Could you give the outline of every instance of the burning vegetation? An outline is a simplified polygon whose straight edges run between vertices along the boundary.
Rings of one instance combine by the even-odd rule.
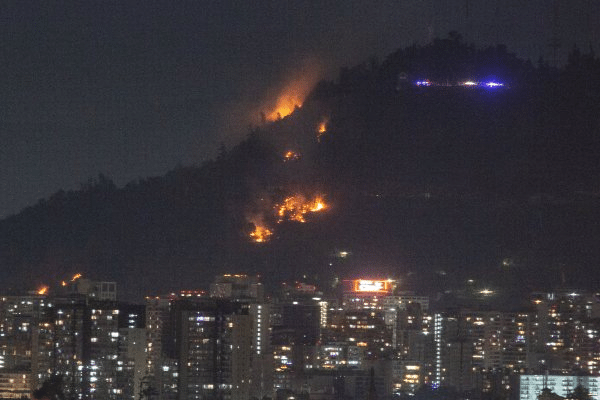
[[[78,273],[77,273],[71,278],[70,282],[74,282],[78,279],[82,277],[82,274]],[[64,281],[62,281],[61,284],[63,286],[67,286],[68,282]]]
[[[288,196],[284,198],[278,188],[276,197],[261,198],[261,203],[254,204],[250,214],[246,216],[248,230],[246,233],[252,242],[259,243],[268,242],[275,233],[275,225],[288,221],[293,221],[303,223],[307,222],[307,214],[319,212],[325,210],[327,206],[322,195],[313,196],[287,191]],[[302,107],[309,94],[322,75],[323,70],[318,60],[310,59],[300,63],[300,69],[285,81],[268,101],[262,103],[260,109],[263,123],[277,121],[290,115],[297,109]],[[274,137],[281,155],[281,160],[285,163],[301,160],[305,154],[310,154],[303,144],[309,143],[314,144],[314,128],[318,137],[326,132],[329,118],[327,111],[319,111],[315,116],[320,119],[311,119],[308,126],[309,142],[304,136],[299,140],[287,140],[291,138]],[[307,132],[303,121],[298,122],[303,136]],[[297,171],[293,168],[282,174],[283,179]],[[286,147],[294,143],[305,153],[299,153],[297,149]],[[279,187],[286,184],[281,182]],[[276,126],[272,131],[277,131]],[[289,122],[294,125],[294,121]]]
[[[272,230],[267,227],[269,226],[265,222],[262,214],[254,215],[248,219],[250,223],[254,228],[249,234],[251,240],[256,243],[263,243],[268,241],[273,234]]]
[[[296,108],[300,108],[302,106],[303,100],[293,88],[288,92],[281,94],[278,98],[276,104],[275,109],[270,112],[266,115],[266,121],[274,121],[279,120],[291,114]]]
[[[36,293],[39,295],[44,295],[48,293],[49,287],[47,286],[43,286],[39,288]]]
[[[320,139],[327,131],[327,130],[328,118],[324,119],[318,124],[317,129],[317,139],[320,143]]]
[[[326,210],[327,206],[322,195],[317,195],[312,198],[307,198],[303,195],[298,194],[287,197],[280,203],[275,204],[272,209],[275,220],[278,224],[287,221],[293,221],[302,223],[306,223],[306,214],[320,212]],[[256,243],[263,243],[268,241],[273,234],[273,230],[261,219],[254,218],[251,222],[255,229],[249,234],[251,240]]]
[[[253,241],[257,243],[262,243],[268,241],[270,237],[271,237],[273,233],[271,230],[264,226],[260,225],[255,225],[255,229],[250,233],[250,236]]]
[[[324,210],[326,206],[321,196],[317,196],[311,200],[306,198],[302,195],[296,195],[285,198],[283,202],[275,207],[278,218],[278,224],[286,220],[306,223],[305,214],[317,212]]]
[[[284,162],[293,161],[299,160],[301,157],[301,155],[295,151],[289,150],[284,155],[283,160]]]
[[[267,111],[263,113],[263,120],[270,122],[276,121],[288,116],[294,112],[297,108],[301,108],[306,98],[314,86],[321,76],[322,68],[320,64],[315,60],[307,60],[302,63],[301,70],[297,72],[296,76],[290,80],[278,93],[276,100],[265,106]]]

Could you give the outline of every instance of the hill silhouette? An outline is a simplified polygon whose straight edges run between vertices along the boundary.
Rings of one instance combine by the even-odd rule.
[[[501,45],[482,49],[464,43],[456,33],[427,45],[400,49],[382,61],[372,60],[351,68],[341,68],[338,80],[319,82],[300,108],[285,118],[255,126],[243,141],[201,165],[180,167],[161,177],[141,179],[118,189],[109,178],[99,175],[75,191],[62,191],[0,222],[0,258],[2,286],[14,290],[33,289],[43,284],[53,285],[77,272],[94,279],[118,281],[120,297],[129,300],[178,289],[206,288],[217,272],[243,272],[260,275],[271,286],[283,280],[301,279],[326,284],[334,277],[399,275],[402,286],[435,294],[470,278],[520,291],[567,284],[591,288],[600,278],[596,268],[600,260],[600,115],[600,62],[592,53],[584,54],[574,47],[564,68],[554,70],[541,60],[535,65],[519,59]],[[305,199],[320,195],[328,206],[323,212],[306,213],[303,223],[279,216],[274,208],[294,194]],[[255,243],[249,235],[261,223],[273,232],[266,242]],[[461,81],[502,82],[502,87],[462,86]],[[416,86],[416,80],[428,80],[428,85]]]

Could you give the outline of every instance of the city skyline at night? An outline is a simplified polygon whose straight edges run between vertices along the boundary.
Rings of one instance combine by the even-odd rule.
[[[51,396],[54,389],[67,396],[108,399],[189,399],[202,396],[236,399],[317,396],[328,399],[345,398],[361,399],[374,385],[378,398],[426,397],[438,390],[455,399],[471,397],[485,399],[496,395],[513,400],[536,399],[545,389],[567,397],[580,385],[595,399],[600,395],[597,387],[600,295],[572,288],[523,294],[523,303],[513,310],[499,307],[477,291],[463,292],[461,302],[455,303],[408,291],[396,280],[358,279],[334,288],[326,282],[281,284],[274,292],[266,291],[258,277],[233,272],[211,278],[210,290],[185,290],[147,298],[139,305],[117,301],[123,289],[118,282],[94,281],[79,276],[47,292],[0,296],[0,396],[27,396],[38,387],[37,396]],[[382,291],[375,283],[391,284],[390,290]],[[53,387],[47,382],[60,382]]]
[[[266,2],[88,2],[57,4],[7,0],[0,8],[0,239],[0,400],[600,400],[600,57],[600,1],[510,0]]]

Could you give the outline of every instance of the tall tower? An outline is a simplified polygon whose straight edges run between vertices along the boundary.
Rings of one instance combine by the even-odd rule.
[[[119,308],[115,302],[91,300],[81,295],[72,295],[67,297],[56,299],[54,323],[55,330],[54,335],[55,346],[54,361],[54,373],[65,375],[66,392],[71,396],[93,399],[114,399],[117,394],[117,370],[119,350],[119,335],[118,322]]]
[[[249,398],[250,381],[251,375],[252,325],[248,310],[243,304],[228,301],[204,298],[180,299],[174,303],[173,309],[176,331],[175,338],[178,363],[178,400],[205,398],[220,400],[244,400]]]
[[[47,300],[46,295],[36,294],[31,294],[20,296],[0,296],[0,370],[5,378],[9,375],[15,375],[1,381],[9,384],[11,379],[19,378],[13,382],[21,381],[22,394],[26,396],[34,389],[40,386],[42,381],[49,377],[48,371],[51,367],[53,346],[52,345],[52,329],[47,317],[51,302]],[[0,384],[0,397],[7,397],[10,391],[14,396],[17,392]]]
[[[177,362],[169,339],[172,335],[171,310],[174,297],[147,297],[146,300],[146,369],[146,373],[141,385],[141,389],[144,393],[154,395],[157,400],[170,400],[176,398],[177,386]]]
[[[250,364],[248,368],[250,375],[249,397],[263,398],[264,396],[271,397],[273,390],[273,379],[272,362],[273,358],[270,347],[270,304],[264,301],[264,288],[257,277],[240,274],[225,274],[216,277],[214,282],[210,286],[210,297],[227,300],[244,305],[248,311],[251,326],[247,331],[251,336],[252,352],[249,356]]]

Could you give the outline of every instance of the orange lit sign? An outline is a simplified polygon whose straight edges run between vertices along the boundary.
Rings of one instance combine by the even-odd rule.
[[[390,291],[389,281],[381,280],[368,280],[360,279],[353,281],[353,288],[354,292],[377,292],[386,293]]]

